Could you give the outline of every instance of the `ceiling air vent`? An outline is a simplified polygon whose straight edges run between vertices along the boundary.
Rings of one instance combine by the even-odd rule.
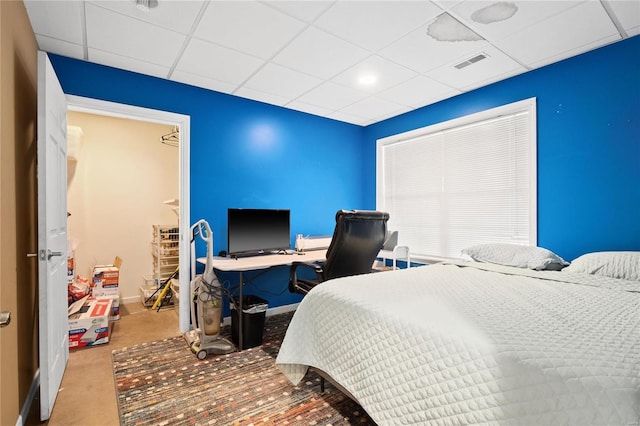
[[[466,60],[456,65],[455,64],[455,68],[460,69],[462,69],[468,66],[487,58],[489,56],[483,53]]]

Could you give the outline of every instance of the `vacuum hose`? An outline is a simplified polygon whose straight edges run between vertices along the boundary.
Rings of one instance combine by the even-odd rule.
[[[198,296],[198,306],[203,309],[202,314],[204,324],[202,324],[203,330],[206,335],[212,336],[219,334],[220,330],[222,314],[222,303],[223,289],[214,273],[213,280],[209,283],[201,276],[199,277]]]

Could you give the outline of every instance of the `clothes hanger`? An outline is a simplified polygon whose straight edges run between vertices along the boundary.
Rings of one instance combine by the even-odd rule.
[[[175,125],[173,132],[161,136],[161,142],[164,144],[171,146],[177,147],[179,144],[179,128]]]

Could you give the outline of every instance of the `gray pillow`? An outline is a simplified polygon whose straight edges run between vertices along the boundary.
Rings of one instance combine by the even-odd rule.
[[[595,252],[585,254],[577,258],[566,268],[562,271],[574,273],[584,273],[634,281],[640,281],[640,251],[613,251],[611,252]]]
[[[463,250],[462,253],[468,255],[475,261],[536,270],[559,270],[570,264],[549,250],[540,247],[501,243],[492,243],[476,245]]]

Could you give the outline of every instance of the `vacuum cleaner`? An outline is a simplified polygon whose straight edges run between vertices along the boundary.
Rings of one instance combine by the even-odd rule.
[[[205,359],[208,354],[226,354],[235,351],[235,346],[228,340],[220,336],[222,317],[223,289],[213,269],[213,237],[208,223],[204,220],[200,220],[191,227],[191,271],[192,279],[190,283],[191,307],[191,322],[194,329],[185,333],[184,337],[192,352],[201,360]],[[204,274],[196,274],[195,242],[198,236],[207,243],[207,253]]]

